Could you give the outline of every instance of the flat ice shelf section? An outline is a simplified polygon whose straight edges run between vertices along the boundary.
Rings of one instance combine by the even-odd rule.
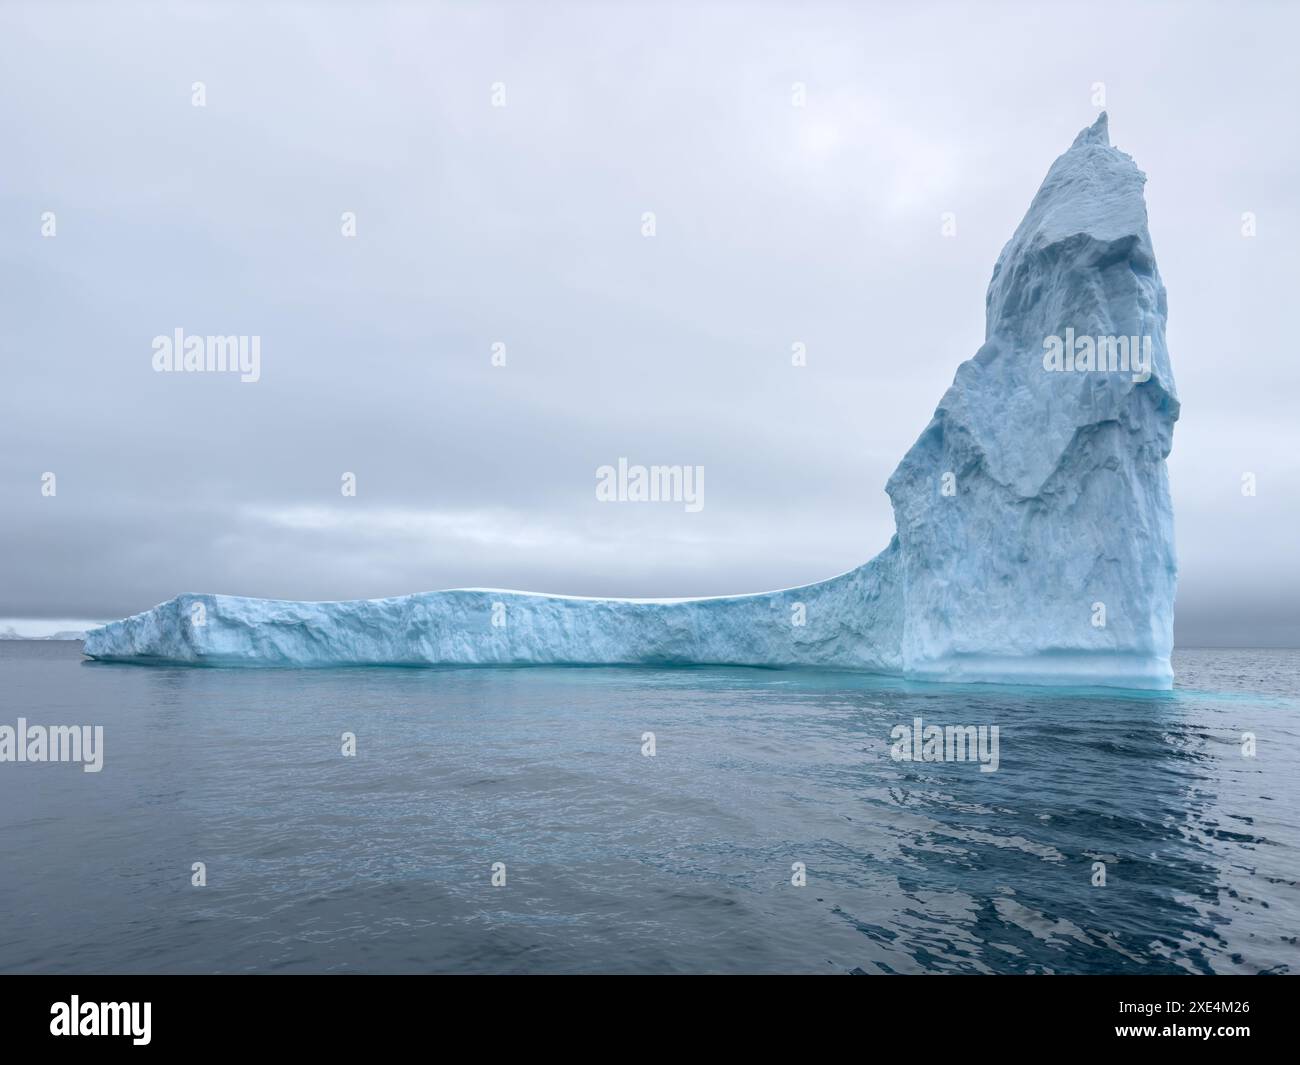
[[[315,603],[184,594],[143,613],[88,632],[84,652],[94,659],[157,664],[288,666],[730,665],[861,670],[932,681],[1169,688],[1176,567],[1166,463],[1179,410],[1165,339],[1166,299],[1148,233],[1142,174],[1129,156],[1110,146],[1104,112],[1052,165],[1027,214],[996,262],[988,292],[986,338],[975,356],[961,365],[931,420],[887,483],[898,531],[884,551],[856,570],[817,584],[758,595],[679,600],[588,599],[483,589],[430,592],[387,599]],[[1111,367],[1118,350],[1118,337],[1126,338],[1127,365]]]

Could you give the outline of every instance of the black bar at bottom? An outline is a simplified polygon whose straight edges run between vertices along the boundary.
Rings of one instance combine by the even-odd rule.
[[[769,1049],[784,1042],[810,1050],[828,1036],[875,1040],[887,1037],[929,1049],[986,1047],[994,1037],[1019,1045],[1090,1047],[1125,1044],[1182,1052],[1197,1045],[1223,1052],[1242,1044],[1254,1051],[1290,1044],[1296,986],[1283,979],[1232,977],[874,977],[797,987],[779,977],[708,986],[641,979],[556,982],[482,978],[455,982],[445,977],[11,976],[0,981],[0,1046],[10,1061],[15,1049],[42,1053],[67,1049],[93,1053],[113,1045],[132,1052],[276,1049],[341,1053],[404,1048],[416,1038],[450,1050],[449,1038],[474,1038],[489,1052],[514,1040],[540,1045],[626,1028],[637,1044],[658,1034],[680,1052],[687,1032],[711,1032],[710,1042],[761,1037]]]

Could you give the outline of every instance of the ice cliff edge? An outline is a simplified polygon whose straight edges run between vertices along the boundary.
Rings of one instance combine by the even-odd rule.
[[[1054,162],[1023,220],[999,257],[988,289],[985,343],[958,371],[930,421],[887,483],[898,531],[881,555],[853,571],[814,585],[755,595],[685,600],[587,599],[484,589],[431,592],[380,600],[310,603],[187,594],[86,634],[85,654],[103,660],[206,665],[387,665],[702,664],[855,669],[929,680],[1169,688],[1175,579],[1172,513],[1165,461],[1179,409],[1165,341],[1166,301],[1147,227],[1142,174],[1130,157],[1110,146],[1105,113]]]

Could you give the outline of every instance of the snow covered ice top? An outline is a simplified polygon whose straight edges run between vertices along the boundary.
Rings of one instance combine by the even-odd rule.
[[[930,421],[888,482],[898,532],[882,553],[858,569],[815,585],[758,595],[670,601],[577,598],[475,589],[336,603],[302,603],[189,594],[87,634],[86,654],[106,660],[224,665],[330,665],[721,664],[859,669],[933,680],[1169,687],[1175,578],[1172,515],[1165,462],[1179,410],[1165,340],[1166,301],[1147,227],[1143,175],[1131,158],[1111,146],[1104,112],[1053,164],[1025,217],[997,260],[988,289],[985,343],[958,371]]]

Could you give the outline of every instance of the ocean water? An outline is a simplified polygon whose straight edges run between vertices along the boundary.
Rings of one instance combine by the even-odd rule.
[[[1300,651],[1180,650],[1174,694],[925,686],[860,676],[732,669],[266,670],[151,668],[86,662],[78,644],[0,642],[0,723],[103,725],[103,771],[89,774],[76,764],[0,763],[0,972],[346,972],[1279,973],[1300,971]],[[999,726],[998,771],[981,773],[979,763],[895,761],[890,730],[920,718],[925,724]],[[205,862],[207,886],[191,885],[193,862]],[[341,754],[343,732],[356,734],[356,756]],[[493,864],[504,863],[505,885],[493,886]],[[642,754],[644,733],[654,733],[655,755]],[[1244,733],[1254,734],[1255,756],[1243,754]]]

